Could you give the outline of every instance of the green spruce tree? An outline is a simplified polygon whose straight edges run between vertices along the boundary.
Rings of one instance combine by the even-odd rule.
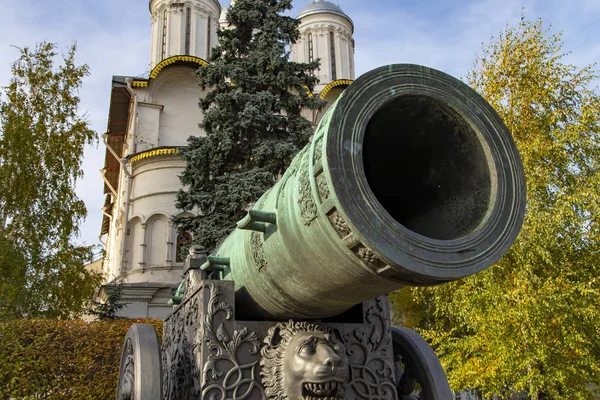
[[[187,148],[181,150],[181,155],[188,165],[180,177],[184,188],[178,195],[177,207],[185,211],[200,210],[200,216],[179,218],[175,221],[181,229],[193,233],[194,242],[210,250],[234,228],[236,222],[244,216],[248,207],[276,182],[299,150],[307,144],[313,132],[313,124],[301,116],[302,109],[316,110],[323,106],[324,102],[310,94],[318,80],[311,72],[319,67],[318,61],[307,63],[291,63],[288,47],[299,38],[298,20],[281,14],[292,8],[290,0],[239,0],[228,10],[227,21],[231,28],[218,31],[219,43],[212,51],[209,65],[198,69],[201,87],[213,89],[199,104],[205,115],[201,127],[206,133],[206,137],[190,137]]]
[[[88,309],[88,314],[96,317],[97,320],[100,321],[120,319],[116,314],[129,303],[122,303],[123,287],[124,283],[122,278],[118,282],[106,286],[107,297],[105,301],[100,301],[94,300],[90,309]]]

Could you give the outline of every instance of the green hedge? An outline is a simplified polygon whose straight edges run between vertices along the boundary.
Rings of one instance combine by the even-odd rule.
[[[0,323],[0,399],[32,399],[41,398],[73,400],[82,399],[106,400],[115,399],[121,348],[128,328],[135,323],[148,323],[154,325],[161,339],[163,322],[159,320],[121,320],[88,323],[81,321],[43,320],[18,320]]]

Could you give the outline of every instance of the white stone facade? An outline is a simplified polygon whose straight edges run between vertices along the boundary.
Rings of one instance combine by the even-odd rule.
[[[125,282],[123,300],[129,304],[119,315],[130,317],[166,317],[171,309],[165,305],[171,294],[171,290],[181,279],[183,261],[177,258],[177,244],[178,234],[171,220],[180,213],[175,206],[176,194],[181,187],[178,176],[186,166],[177,154],[177,147],[185,146],[190,135],[203,135],[198,126],[202,119],[202,113],[197,104],[200,97],[204,95],[193,73],[198,66],[174,65],[161,71],[155,79],[149,80],[146,87],[132,88],[126,137],[122,153],[123,168],[120,173],[109,228],[106,237],[106,256],[104,264],[104,272],[108,281],[119,280]],[[157,303],[153,298],[158,297],[166,301]]]
[[[151,62],[153,69],[148,79],[114,77],[108,131],[104,141],[107,146],[106,166],[104,170],[106,202],[103,231],[106,248],[103,270],[108,285],[104,286],[104,295],[114,289],[114,282],[124,282],[122,301],[128,305],[118,313],[123,317],[136,318],[140,317],[165,318],[173,309],[166,303],[181,280],[183,261],[177,254],[178,233],[171,220],[181,212],[175,208],[176,195],[181,187],[179,176],[186,165],[177,154],[177,148],[186,145],[189,136],[199,136],[204,134],[198,126],[202,119],[202,112],[198,106],[198,99],[205,95],[199,85],[194,72],[208,57],[209,47],[216,44],[221,9],[216,0],[150,0],[152,18]],[[301,19],[302,40],[292,48],[293,60],[305,61],[309,53],[299,51],[306,43],[308,33],[313,32],[318,50],[316,56],[322,58],[321,81],[317,95],[336,75],[338,79],[354,79],[352,22],[341,15],[313,13]],[[337,61],[335,74],[324,66],[331,65],[331,57],[327,56],[329,32],[334,34]],[[344,90],[340,86],[328,89],[329,96],[322,96],[330,103]],[[323,113],[311,112],[305,116],[316,122]]]

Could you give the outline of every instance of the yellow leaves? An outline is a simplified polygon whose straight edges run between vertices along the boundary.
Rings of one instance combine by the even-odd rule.
[[[0,398],[34,398],[42,397],[43,393],[52,393],[52,399],[113,399],[116,389],[121,347],[127,330],[132,323],[150,323],[154,325],[160,337],[162,337],[162,320],[130,320],[86,323],[80,320],[74,321],[46,320],[17,320],[0,323]]]
[[[483,50],[468,78],[470,82],[498,111],[512,132],[522,158],[527,178],[528,194],[527,216],[522,231],[512,248],[497,265],[482,273],[451,284],[429,289],[408,289],[395,306],[408,317],[404,321],[414,326],[436,348],[454,389],[472,388],[481,391],[485,396],[500,395],[507,391],[527,390],[533,399],[543,390],[549,398],[585,399],[591,397],[590,385],[600,386],[600,262],[600,222],[600,96],[590,88],[597,75],[590,67],[578,68],[560,63],[563,56],[561,36],[544,28],[541,19],[531,23],[523,18],[517,27],[509,27]]]
[[[20,57],[12,65],[11,84],[3,90],[4,94],[0,103],[0,143],[5,150],[0,171],[0,203],[2,207],[0,218],[4,234],[0,241],[19,243],[15,246],[22,259],[2,262],[2,268],[13,273],[19,269],[28,271],[25,279],[9,290],[22,293],[19,299],[13,298],[0,311],[0,318],[17,315],[67,315],[81,311],[84,302],[94,292],[90,285],[95,282],[90,278],[74,292],[61,293],[62,287],[81,282],[79,274],[91,256],[91,248],[83,249],[73,256],[71,240],[78,234],[78,225],[86,214],[84,204],[74,195],[74,183],[83,173],[81,167],[84,145],[95,141],[95,134],[91,131],[85,118],[78,111],[79,98],[77,94],[83,78],[90,74],[87,65],[76,65],[74,61],[76,46],[71,46],[59,65],[54,64],[56,44],[42,42],[33,49],[21,49]]]

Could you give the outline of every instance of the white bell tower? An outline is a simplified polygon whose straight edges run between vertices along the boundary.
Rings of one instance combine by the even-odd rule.
[[[354,42],[353,37],[354,25],[350,17],[344,13],[339,6],[331,2],[323,0],[314,0],[301,10],[297,17],[301,22],[299,27],[300,37],[296,44],[291,46],[291,52],[292,60],[298,62],[310,62],[320,58],[320,69],[314,72],[321,82],[316,86],[315,91],[319,92],[330,83],[337,80],[355,80],[354,55]]]
[[[235,4],[235,0],[231,0],[231,2],[229,6],[222,9],[219,21],[220,28],[223,29],[227,29],[229,28],[229,24],[227,22],[227,14],[229,10],[229,8],[233,6]]]
[[[217,31],[219,27],[219,17],[222,10],[218,0],[150,0],[150,11],[152,16],[151,69],[163,60],[173,56],[186,55],[198,57],[207,60],[210,54],[210,49],[217,44]]]

